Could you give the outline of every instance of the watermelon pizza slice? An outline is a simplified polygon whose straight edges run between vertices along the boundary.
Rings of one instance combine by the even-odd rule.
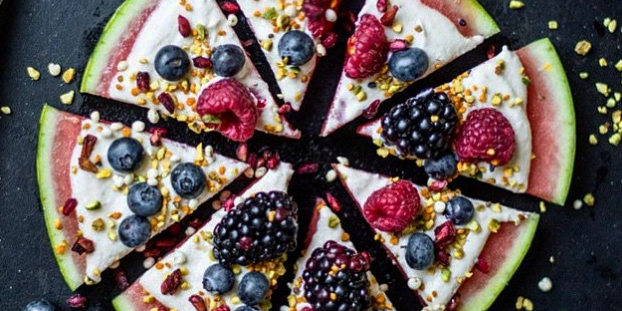
[[[487,310],[512,277],[531,245],[539,220],[539,215],[520,211],[494,203],[468,198],[455,191],[444,188],[422,187],[407,181],[366,172],[335,164],[343,184],[352,197],[370,225],[376,231],[376,239],[380,241],[393,258],[408,282],[409,287],[417,292],[422,303],[432,310]]]
[[[324,56],[327,48],[334,46],[337,41],[337,34],[332,30],[337,18],[337,13],[341,0],[296,0],[292,1],[272,0],[242,0],[237,2],[246,16],[274,74],[280,89],[282,99],[297,111],[300,107],[319,57]]]
[[[280,311],[340,310],[380,310],[386,311],[395,310],[379,283],[369,269],[370,256],[367,252],[357,253],[347,232],[342,228],[340,219],[322,200],[318,199],[314,213],[305,242],[305,249],[296,263],[296,273],[294,281],[290,284],[291,293],[288,297],[288,305],[280,307]],[[335,280],[334,275],[343,276],[341,280]],[[322,299],[326,295],[330,296],[328,300]],[[347,306],[358,306],[352,309]]]
[[[568,194],[573,172],[576,140],[575,117],[572,97],[564,69],[551,42],[547,39],[541,39],[513,53],[505,47],[500,54],[456,78],[452,81],[433,90],[429,90],[395,107],[382,117],[359,128],[358,132],[363,135],[370,136],[378,147],[378,154],[383,156],[392,155],[418,160],[432,178],[443,180],[451,179],[455,173],[459,173],[517,193],[528,193],[551,202],[563,205]]]
[[[145,244],[150,238],[193,212],[199,205],[215,195],[236,178],[247,168],[246,164],[215,153],[210,145],[204,148],[201,144],[195,148],[162,138],[159,132],[151,134],[144,132],[144,124],[138,121],[130,127],[117,123],[110,123],[99,120],[98,114],[94,113],[90,119],[76,116],[45,105],[41,118],[37,157],[37,173],[42,204],[47,228],[56,258],[66,282],[72,290],[84,283],[93,284],[100,281],[102,272],[136,248]]]
[[[499,32],[499,28],[494,21],[476,0],[367,0],[362,8],[354,34],[349,38],[344,68],[331,106],[322,129],[321,135],[326,136],[361,115],[373,115],[381,103],[402,91],[415,81],[422,78],[447,64],[456,58],[473,49],[487,38]]]
[[[156,121],[160,114],[187,123],[190,129],[197,133],[216,130],[233,141],[247,141],[256,130],[297,139],[301,134],[289,125],[279,112],[279,108],[264,82],[244,50],[240,41],[215,0],[193,0],[175,1],[153,0],[126,0],[110,20],[87,65],[81,88],[83,92],[147,108],[150,121]]]
[[[278,278],[285,273],[284,263],[288,251],[294,250],[297,232],[297,206],[286,193],[293,171],[291,165],[282,163],[274,169],[269,171],[235,199],[236,206],[231,205],[219,210],[213,214],[206,224],[148,271],[113,301],[116,310],[123,311],[171,310],[184,311],[211,310],[221,311],[230,310],[266,310],[270,308],[269,298]]]

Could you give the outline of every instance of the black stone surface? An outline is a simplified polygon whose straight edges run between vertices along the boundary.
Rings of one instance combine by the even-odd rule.
[[[620,75],[611,67],[621,56],[622,33],[608,34],[600,25],[605,17],[622,18],[622,1],[569,0],[526,1],[526,7],[519,11],[509,10],[507,0],[480,0],[501,26],[501,34],[487,41],[481,47],[412,87],[383,106],[384,111],[426,86],[432,86],[448,81],[455,75],[485,60],[488,46],[507,44],[514,49],[548,35],[557,47],[570,79],[576,106],[578,139],[575,171],[567,207],[548,205],[532,247],[519,270],[495,303],[491,310],[513,310],[518,295],[530,298],[538,310],[622,310],[622,247],[620,195],[622,186],[621,152],[602,139],[597,148],[588,145],[588,134],[597,132],[597,126],[608,119],[595,111],[605,100],[595,92],[594,83],[601,80],[620,90]],[[82,115],[98,109],[105,119],[129,123],[137,119],[145,120],[145,110],[85,95],[77,95],[73,106],[60,105],[59,95],[69,90],[78,90],[77,82],[67,85],[45,73],[47,64],[53,62],[78,69],[78,80],[103,26],[121,1],[17,0],[5,0],[0,7],[0,105],[10,106],[14,114],[0,118],[0,310],[19,310],[32,300],[43,296],[68,311],[64,301],[71,294],[61,277],[50,247],[39,202],[35,171],[36,136],[43,102]],[[291,115],[290,119],[304,134],[300,141],[291,141],[258,133],[249,145],[254,151],[265,145],[278,149],[284,160],[296,163],[321,162],[321,172],[316,175],[295,176],[290,189],[300,206],[303,233],[306,227],[315,197],[330,191],[342,202],[346,228],[351,234],[357,247],[368,250],[377,258],[372,269],[381,282],[390,284],[389,295],[399,311],[419,310],[418,303],[384,253],[339,183],[329,184],[323,181],[324,174],[338,155],[349,157],[352,166],[409,178],[422,184],[426,179],[421,169],[414,169],[414,163],[376,157],[374,147],[368,140],[354,135],[353,130],[362,120],[352,123],[328,138],[317,137],[342,64],[345,44],[343,39],[320,63],[301,112]],[[470,196],[493,200],[528,211],[537,211],[539,200],[525,195],[515,195],[471,180],[459,179],[453,184]],[[100,285],[77,289],[89,298],[89,310],[111,310],[110,300],[119,293],[109,271]],[[215,134],[199,136],[189,133],[182,124],[161,123],[172,131],[170,137],[192,144],[208,140],[220,152],[234,157],[235,146]],[[121,261],[132,282],[143,273],[141,254],[133,254]],[[596,193],[597,206],[573,210],[572,202],[589,192]],[[595,47],[587,57],[580,57],[573,52],[575,43],[583,39],[591,40]],[[544,275],[553,279],[553,291],[543,294],[536,285]],[[39,68],[43,76],[39,82],[31,82],[26,73],[27,65]],[[275,306],[284,303],[285,286],[281,285],[274,300]],[[359,9],[362,1],[349,0],[344,5],[349,9]],[[597,63],[601,56],[611,61],[608,69],[600,68]],[[548,30],[548,20],[558,20],[560,30]],[[584,81],[577,76],[580,71],[588,71],[591,77]],[[198,217],[205,220],[210,209],[206,206]],[[555,256],[555,264],[548,262],[551,256]],[[249,36],[241,29],[243,39]]]

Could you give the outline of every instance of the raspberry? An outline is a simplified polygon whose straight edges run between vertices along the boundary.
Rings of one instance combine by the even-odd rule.
[[[410,181],[398,181],[374,192],[368,199],[364,206],[364,215],[373,227],[382,231],[391,232],[399,232],[406,228],[416,217],[420,210],[420,198],[417,190]]]
[[[308,28],[311,33],[315,38],[319,38],[323,40],[330,35],[331,36],[336,35],[332,30],[334,25],[334,21],[330,21],[326,19],[326,10],[330,9],[336,11],[336,7],[338,6],[340,1],[326,0],[304,0],[302,7],[302,9],[309,21]]]
[[[197,105],[197,111],[201,117],[210,116],[218,118],[219,122],[216,129],[226,137],[234,141],[241,142],[248,140],[253,136],[254,130],[258,120],[258,110],[256,106],[254,97],[246,87],[236,80],[232,79],[224,79],[210,85],[204,89],[199,97]]]
[[[511,159],[516,148],[514,131],[510,123],[503,114],[492,108],[485,108],[472,111],[469,113],[465,122],[457,135],[456,144],[456,151],[460,159],[467,162],[478,162],[483,161],[496,166],[501,166],[507,164]]]
[[[354,33],[348,41],[348,45],[345,65],[344,70],[347,77],[354,79],[365,78],[373,75],[379,72],[386,61],[388,53],[388,46],[386,43],[386,38],[383,27],[379,20],[374,16],[370,14],[364,14],[361,18],[359,23]]]

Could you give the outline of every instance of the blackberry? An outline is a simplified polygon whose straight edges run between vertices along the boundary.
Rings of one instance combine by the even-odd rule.
[[[307,262],[303,274],[305,298],[313,310],[334,311],[357,311],[368,310],[371,306],[371,298],[369,290],[369,281],[367,277],[370,261],[369,255],[365,253],[358,254],[353,250],[333,241],[327,241],[322,248],[315,249]]]
[[[234,264],[244,265],[261,262],[278,258],[283,254],[296,248],[296,240],[298,229],[297,218],[298,206],[286,193],[274,191],[267,193],[258,193],[253,197],[247,199],[229,212],[214,229],[214,255],[224,267]]]
[[[401,156],[414,156],[420,159],[435,158],[451,146],[452,140],[458,120],[456,109],[446,94],[442,92],[437,93],[430,89],[393,108],[382,118],[382,137],[386,145],[396,146]]]

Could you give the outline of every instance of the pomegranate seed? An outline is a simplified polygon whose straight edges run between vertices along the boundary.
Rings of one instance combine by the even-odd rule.
[[[193,59],[193,64],[196,68],[200,68],[204,69],[208,68],[212,68],[213,64],[211,60],[208,58],[200,56]]]
[[[149,91],[150,87],[150,76],[148,72],[139,72],[136,77],[136,81],[137,87],[140,91],[145,92]]]
[[[235,195],[231,195],[230,197],[226,199],[223,203],[223,206],[227,212],[231,210],[231,209],[235,207],[235,202],[234,204],[235,199]]]
[[[164,106],[169,113],[174,113],[175,109],[175,105],[173,97],[170,94],[166,93],[161,93],[157,98],[160,103]]]
[[[88,254],[93,253],[94,249],[94,245],[93,241],[83,237],[79,237],[73,245],[71,249],[72,251],[77,253],[80,255],[84,254],[84,253]]]
[[[319,168],[319,164],[317,163],[308,163],[300,166],[296,171],[296,173],[301,175],[308,174],[313,174],[318,172]]]
[[[64,216],[68,216],[69,215],[76,209],[77,205],[77,200],[73,198],[69,198],[62,207],[62,213]]]
[[[489,272],[489,267],[486,260],[484,258],[480,257],[478,257],[475,264],[476,268],[480,271],[485,274],[488,274]]]
[[[487,51],[487,55],[488,59],[494,58],[496,53],[496,49],[495,45],[491,44],[488,48]]]
[[[235,3],[229,1],[219,2],[221,8],[225,13],[230,14],[234,14],[239,12],[240,11],[240,7]]]
[[[196,229],[200,228],[202,224],[201,220],[200,220],[197,218],[196,218],[191,221],[190,220],[189,226],[195,229]]]
[[[83,296],[80,294],[75,294],[68,298],[66,302],[69,307],[73,309],[78,309],[85,308],[87,303],[87,298]]]
[[[390,42],[389,47],[390,51],[393,52],[404,50],[408,48],[408,45],[406,41],[402,39],[395,39],[394,41]]]
[[[382,16],[380,20],[381,24],[385,26],[390,27],[392,26],[399,8],[397,5],[394,5],[386,11]]]
[[[208,311],[205,301],[201,296],[195,294],[189,297],[189,301],[194,307],[197,311]]]
[[[178,18],[178,28],[179,32],[184,38],[189,36],[191,32],[191,27],[189,22],[188,19],[183,16],[179,15]]]
[[[257,154],[255,153],[251,153],[248,158],[247,164],[252,168],[254,169],[257,168],[258,161]]]
[[[290,104],[288,103],[286,103],[278,109],[278,113],[282,115],[284,115],[290,112],[291,110],[292,109]]]
[[[378,11],[382,13],[386,12],[388,5],[388,0],[378,0],[376,4],[376,7]]]
[[[257,99],[257,108],[260,109],[264,109],[266,106],[266,100],[262,98],[255,96]]]
[[[156,248],[152,248],[145,250],[143,253],[144,258],[154,257],[155,258],[159,257],[162,253],[162,252],[160,249]]]
[[[251,39],[247,40],[241,42],[244,47],[248,47],[252,45],[254,41]]]
[[[151,134],[150,140],[150,144],[153,146],[161,146],[162,142],[161,141],[162,137],[166,135],[167,134],[167,130],[163,128],[150,128],[149,131]]]
[[[177,240],[174,238],[169,238],[165,239],[158,240],[155,242],[155,246],[159,248],[168,249],[170,249],[177,245]]]
[[[168,232],[174,236],[178,236],[180,235],[182,231],[182,225],[181,227],[180,223],[174,223],[174,224],[170,226],[167,230]]]
[[[377,115],[379,106],[381,102],[379,101],[381,100],[374,100],[370,105],[370,106],[363,111],[363,117],[367,119],[371,119],[375,117]]]
[[[128,281],[127,276],[124,270],[120,268],[119,268],[115,270],[114,277],[118,289],[122,291],[128,288],[129,288],[130,285]]]
[[[182,282],[182,274],[180,269],[177,269],[174,271],[169,275],[168,275],[161,285],[161,293],[165,295],[171,295],[175,294],[178,290]]]
[[[237,158],[241,161],[246,162],[246,161],[248,157],[248,145],[245,143],[240,143],[237,149],[236,150],[236,154]]]
[[[330,193],[326,193],[326,197],[329,205],[331,209],[335,212],[339,212],[341,209],[341,205],[335,197]]]
[[[272,170],[276,168],[280,163],[280,157],[278,152],[275,152],[273,156],[267,161],[267,168]]]
[[[326,48],[331,48],[335,46],[338,40],[338,36],[336,32],[332,32],[331,30],[331,32],[324,36],[323,35],[322,41],[322,45]]]

